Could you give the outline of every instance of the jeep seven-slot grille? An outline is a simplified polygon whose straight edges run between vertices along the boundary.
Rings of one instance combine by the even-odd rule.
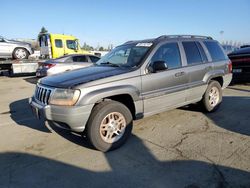
[[[43,104],[47,105],[49,101],[51,93],[52,93],[52,89],[47,88],[43,87],[37,85],[35,94],[35,98]]]

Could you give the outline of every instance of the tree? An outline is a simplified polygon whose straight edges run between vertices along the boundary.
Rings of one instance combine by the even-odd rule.
[[[99,49],[99,51],[104,51],[104,48],[101,46]]]
[[[86,43],[85,41],[84,44],[82,47],[82,49],[87,51],[94,50],[94,48]]]
[[[41,29],[40,33],[38,34],[44,34],[48,32],[48,30],[43,26]]]

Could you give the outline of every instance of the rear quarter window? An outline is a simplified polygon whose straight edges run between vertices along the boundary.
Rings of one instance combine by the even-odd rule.
[[[208,50],[210,54],[213,61],[218,61],[227,59],[223,51],[218,42],[214,41],[204,41],[204,43]]]
[[[100,58],[93,56],[89,56],[89,57],[91,61],[91,62],[96,63]]]
[[[73,62],[88,62],[87,58],[85,57],[87,56],[74,56],[73,58]]]

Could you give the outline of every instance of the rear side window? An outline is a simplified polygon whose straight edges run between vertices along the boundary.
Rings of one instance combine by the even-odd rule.
[[[187,65],[200,63],[202,62],[202,60],[197,44],[196,46],[196,42],[182,42],[185,52],[187,60],[187,64],[189,64]]]
[[[92,63],[93,62],[94,63],[98,61],[100,58],[93,56],[89,56],[89,57]]]
[[[165,61],[167,64],[169,69],[181,67],[181,59],[178,44],[176,43],[168,43],[163,45],[156,51],[151,60],[151,62],[160,61]]]
[[[85,57],[87,56],[74,56],[73,58],[73,62],[88,62],[87,58]]]
[[[223,51],[219,45],[218,42],[212,41],[204,41],[204,43],[208,50],[210,54],[213,61],[216,61],[225,60],[226,58]]]
[[[207,62],[208,60],[203,48],[199,42],[196,42],[197,45],[199,49],[200,54],[202,58],[203,62]]]
[[[58,48],[62,48],[63,47],[62,40],[58,39],[55,39],[55,46]]]

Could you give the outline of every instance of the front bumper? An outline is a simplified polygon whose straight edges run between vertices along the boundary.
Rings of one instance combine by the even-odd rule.
[[[37,112],[47,120],[53,121],[55,125],[61,128],[68,129],[76,132],[80,132],[84,131],[85,127],[90,115],[92,109],[94,105],[94,104],[83,106],[63,106],[49,105],[43,106],[45,105],[40,104],[33,97],[29,99],[29,103],[32,109]]]

